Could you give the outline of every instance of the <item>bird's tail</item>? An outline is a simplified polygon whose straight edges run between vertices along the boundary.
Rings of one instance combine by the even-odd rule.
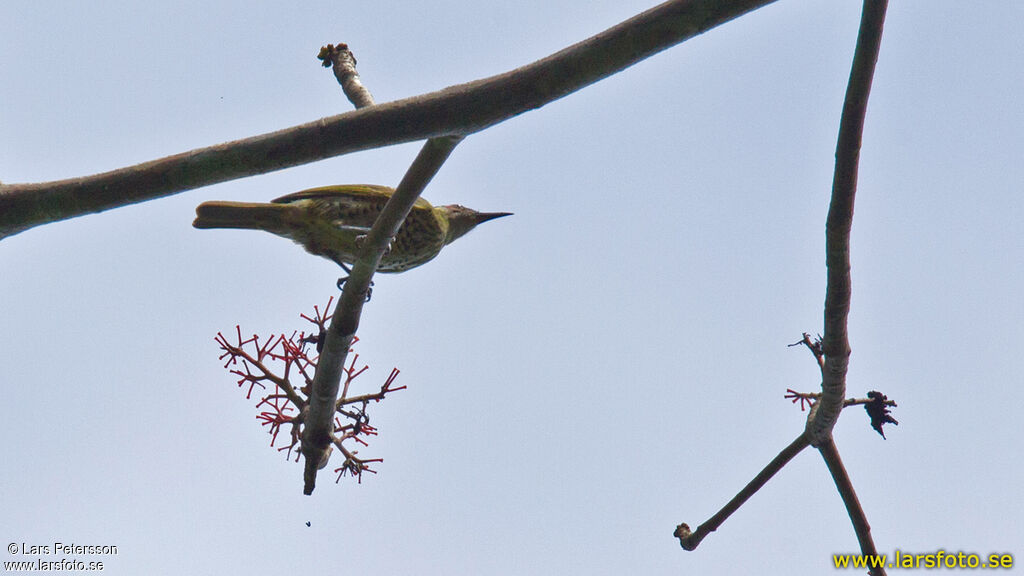
[[[194,228],[204,229],[221,228],[254,229],[264,230],[275,233],[284,232],[287,228],[286,221],[296,208],[285,204],[233,202],[229,201],[210,201],[200,204],[196,209],[197,216],[193,223]]]

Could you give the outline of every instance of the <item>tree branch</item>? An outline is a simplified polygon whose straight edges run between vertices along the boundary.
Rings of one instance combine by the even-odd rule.
[[[325,452],[333,442],[334,416],[342,371],[348,351],[358,328],[361,312],[372,277],[387,247],[423,190],[462,138],[455,136],[428,140],[387,203],[368,234],[361,254],[354,263],[329,327],[314,378],[302,435],[302,452],[305,457],[304,482],[304,494],[310,495],[315,488],[316,474]]]
[[[870,533],[870,527],[848,474],[843,464],[833,439],[830,438],[818,448],[832,476],[846,507],[857,536],[862,555],[873,557],[878,555],[876,548]],[[885,576],[885,571],[883,567],[869,568],[869,573],[873,576]]]
[[[346,96],[357,109],[373,105],[375,102],[370,92],[362,83],[356,68],[357,62],[353,54],[345,43],[341,43],[336,46],[332,44],[322,47],[317,57],[323,61],[323,67],[331,67],[336,78],[341,86]]]
[[[822,368],[822,398],[811,408],[805,430],[812,445],[818,447],[827,441],[843,406],[850,349],[847,327],[851,295],[850,254],[850,242],[859,159],[865,115],[874,72],[879,52],[887,0],[865,0],[856,47],[839,129],[832,194],[826,225],[826,252],[827,282],[824,317],[824,333],[821,350],[824,356]]]
[[[0,239],[39,225],[153,199],[233,179],[260,174],[367,149],[449,135],[468,135],[553,101],[774,0],[671,0],[640,14],[586,40],[526,66],[502,74],[423,95],[364,108],[271,133],[199,149],[121,169],[90,176],[52,182],[0,185]]]
[[[801,434],[784,449],[735,496],[718,512],[698,527],[696,531],[691,531],[688,525],[684,523],[677,526],[674,534],[679,540],[682,547],[689,551],[695,550],[700,543],[707,535],[716,530],[737,510],[791,460],[805,448],[809,445],[805,434]]]

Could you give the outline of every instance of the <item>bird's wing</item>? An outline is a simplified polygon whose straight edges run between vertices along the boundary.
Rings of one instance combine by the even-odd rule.
[[[358,184],[329,186],[309,189],[283,196],[272,201],[276,204],[303,205],[306,214],[331,222],[336,228],[353,231],[362,229],[369,230],[393,193],[393,189],[385,186]],[[432,213],[433,207],[426,199],[418,198],[413,207],[412,213]]]
[[[395,192],[392,188],[385,186],[365,184],[354,184],[350,185],[338,185],[313,188],[289,194],[272,200],[273,203],[284,204],[302,200],[315,200],[350,199],[354,201],[372,199],[379,199],[385,201]],[[414,209],[431,209],[432,205],[426,200],[418,197],[414,205]]]

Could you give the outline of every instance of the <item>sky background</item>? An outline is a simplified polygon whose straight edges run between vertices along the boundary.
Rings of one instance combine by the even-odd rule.
[[[299,317],[335,294],[336,266],[268,233],[193,230],[194,207],[207,199],[262,201],[313,186],[349,183],[397,184],[420,144],[363,152],[36,228],[0,241],[0,372],[5,416],[0,421],[0,543],[117,545],[117,557],[99,557],[110,574],[272,574],[305,570],[368,574],[809,574],[830,571],[831,554],[858,551],[853,529],[821,458],[811,450],[800,455],[693,553],[682,551],[672,533],[677,523],[702,524],[803,430],[805,414],[783,398],[786,388],[816,391],[821,377],[809,352],[785,346],[822,329],[824,230],[839,117],[860,15],[860,2],[783,0],[695,38],[570,96],[470,137],[459,146],[423,196],[436,204],[456,203],[516,215],[480,227],[428,265],[401,275],[378,276],[355,349],[371,369],[357,382],[371,390],[397,365],[403,390],[371,411],[381,435],[359,454],[385,459],[361,484],[322,474],[314,495],[302,496],[302,469],[271,448],[253,407],[217,358],[216,332],[279,333],[308,328]],[[852,243],[849,396],[879,389],[900,403],[882,441],[859,407],[845,412],[834,432],[881,552],[1023,553],[1021,343],[1024,339],[1024,111],[1023,3],[892,1],[866,122]],[[0,181],[35,182],[82,176],[303,123],[352,109],[330,72],[314,58],[323,44],[347,42],[378,103],[509,71],[592,35],[654,5],[641,0],[366,2],[313,7],[281,2],[12,2],[0,3]]]

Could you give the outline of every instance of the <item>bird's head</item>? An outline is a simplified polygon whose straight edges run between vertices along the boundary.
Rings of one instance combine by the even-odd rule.
[[[499,212],[478,212],[472,209],[459,205],[448,205],[439,207],[440,210],[444,212],[447,218],[449,226],[446,243],[450,243],[467,233],[481,223],[494,219],[510,215],[513,213]]]

